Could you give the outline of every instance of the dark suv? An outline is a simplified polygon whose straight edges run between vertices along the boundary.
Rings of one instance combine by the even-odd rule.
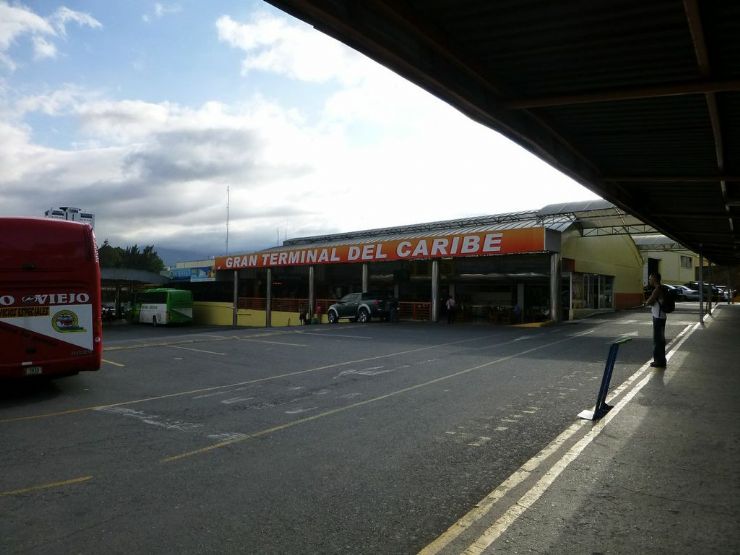
[[[398,303],[396,299],[386,294],[368,292],[370,293],[351,293],[343,297],[328,309],[327,316],[330,323],[337,323],[340,318],[346,318],[352,321],[363,323],[369,322],[372,318],[380,318],[383,320],[395,320],[397,315]]]

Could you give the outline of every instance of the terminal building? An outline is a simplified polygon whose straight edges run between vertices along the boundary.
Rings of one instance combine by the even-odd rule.
[[[456,300],[459,317],[464,321],[508,324],[582,318],[596,313],[634,307],[642,303],[647,270],[665,272],[665,282],[681,283],[685,274],[673,272],[675,254],[661,250],[661,256],[645,256],[632,236],[654,233],[653,229],[607,201],[600,200],[547,206],[538,210],[286,240],[281,246],[255,252],[216,257],[213,265],[216,289],[233,291],[233,303],[223,303],[220,316],[214,315],[213,306],[199,318],[196,302],[196,319],[210,323],[278,326],[298,323],[298,311],[312,306],[315,319],[323,322],[329,305],[346,293],[374,291],[398,298],[401,319],[439,321],[448,295]],[[690,264],[691,268],[683,268],[692,280],[698,257],[684,251],[680,264]],[[230,313],[235,303],[239,310]]]

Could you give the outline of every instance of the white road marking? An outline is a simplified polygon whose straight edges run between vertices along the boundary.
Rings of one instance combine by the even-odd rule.
[[[211,434],[207,436],[210,439],[221,441],[236,440],[243,439],[246,435],[242,433],[238,433],[224,432],[226,433]]]
[[[476,441],[469,443],[468,442],[468,446],[479,447],[491,440],[491,437],[481,436]]]
[[[222,356],[226,354],[221,352],[216,352],[200,349],[189,347],[185,347],[177,345],[167,345],[171,348],[200,352],[216,355],[220,355]]]
[[[317,336],[324,337],[336,337],[356,339],[366,340],[370,340],[374,339],[373,337],[365,336],[348,335],[329,333],[306,332],[302,331],[295,331],[296,334]]]
[[[280,345],[286,346],[301,347],[308,347],[308,345],[304,344],[291,343],[287,342],[282,342],[265,340],[246,338],[240,338],[239,341],[247,341],[260,343]]]
[[[486,368],[544,349],[566,342],[579,335],[584,335],[591,332],[563,338],[509,355],[500,357],[485,363],[464,369],[430,380],[375,397],[333,409],[317,414],[255,432],[240,440],[224,441],[197,449],[163,458],[160,462],[168,463],[203,454],[255,438],[266,436],[283,430],[365,406],[393,397],[434,385]],[[322,368],[334,367],[352,363],[348,362],[331,365]],[[457,341],[451,343],[459,343],[476,339],[478,338]],[[390,355],[379,355],[374,359],[385,358]],[[412,350],[417,352],[431,347],[426,347]],[[305,373],[306,371],[291,373],[292,375]],[[254,380],[252,383],[265,380]],[[270,379],[276,379],[273,375]]]
[[[319,407],[311,407],[309,408],[301,408],[293,410],[287,411],[285,411],[285,414],[289,414],[291,415],[295,414],[299,414],[312,411],[317,409]]]
[[[526,479],[546,460],[560,449],[562,445],[589,423],[585,420],[578,420],[557,437],[547,446],[515,472],[444,533],[420,551],[419,555],[430,555],[438,553],[492,510],[496,503],[502,499],[507,493]],[[509,509],[510,510],[483,533],[465,553],[480,553],[493,543],[526,509],[520,507],[523,497]],[[653,374],[649,374],[599,422],[594,424],[590,432],[599,431],[626,405],[649,380]],[[700,324],[686,327],[668,346],[670,349],[666,356],[668,361]],[[641,377],[645,370],[650,366],[646,363],[639,369],[609,396],[608,401],[614,399]],[[525,497],[540,485],[539,497],[570,462],[575,459],[575,455],[554,475],[549,483],[543,482],[551,474],[552,468]],[[570,451],[554,464],[553,468],[568,457]],[[505,422],[514,422],[507,419],[501,419]],[[579,452],[588,444],[584,443]],[[583,441],[582,439],[571,451]],[[596,437],[597,433],[591,439]]]
[[[239,402],[246,401],[254,399],[254,397],[237,397],[235,398],[228,399],[220,401],[223,404],[231,404]]]
[[[119,367],[125,367],[125,365],[120,363],[119,363],[104,359],[102,359],[103,362]]]
[[[363,394],[358,392],[352,392],[354,393],[349,393],[338,396],[341,398],[351,399],[355,397],[360,396]]]
[[[0,418],[0,423],[4,423],[39,419],[74,414],[106,408],[130,405],[177,397],[210,391],[229,389],[239,385],[246,385],[265,382],[300,375],[317,372],[324,370],[375,360],[409,354],[426,350],[479,340],[479,336],[402,351],[342,362],[260,378],[248,380],[240,382],[190,390],[103,405],[88,406],[60,411],[4,419]],[[122,347],[119,349],[129,349],[154,346],[167,346],[172,345],[167,343],[137,345],[129,347]],[[106,348],[105,350],[118,350],[118,348]]]
[[[170,430],[186,431],[190,431],[194,429],[201,428],[203,424],[192,423],[175,420],[162,419],[160,416],[147,414],[141,411],[119,407],[102,407],[95,410],[102,412],[121,415],[121,416],[133,418],[150,425],[163,428]]]
[[[212,393],[196,396],[192,398],[194,399],[198,399],[229,394],[233,393],[234,391],[238,391],[246,389],[247,388],[235,388],[237,389],[233,389],[225,391],[220,391]]]

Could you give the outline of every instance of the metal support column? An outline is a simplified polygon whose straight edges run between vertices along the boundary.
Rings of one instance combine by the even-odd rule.
[[[362,263],[362,292],[366,294],[369,290],[369,267],[368,263]]]
[[[232,327],[236,328],[238,324],[238,270],[234,270],[233,275],[233,297],[232,320]]]
[[[733,304],[734,302],[733,288],[732,277],[732,268],[729,264],[727,267],[727,280],[728,300],[728,304]]]
[[[704,293],[703,272],[704,260],[703,255],[703,251],[700,251],[699,280],[699,305],[700,323],[704,324],[703,323],[704,309],[704,304],[703,297]]]
[[[551,253],[550,258],[550,319],[557,322],[561,320],[560,309],[560,284],[561,274],[560,253]]]
[[[310,323],[314,316],[316,303],[314,286],[315,280],[315,272],[314,267],[312,264],[309,268],[309,274],[308,293],[309,297],[308,302],[308,316]]]
[[[265,317],[265,327],[271,327],[271,312],[272,290],[272,273],[271,268],[267,268],[266,298]]]
[[[710,261],[708,265],[708,277],[709,289],[708,308],[707,313],[711,315],[712,309],[713,296],[712,273],[712,262]]]
[[[439,261],[435,259],[432,260],[431,273],[431,319],[434,323],[438,321],[439,313]]]
[[[514,323],[520,323],[524,321],[525,299],[525,284],[520,282],[521,283],[517,283],[517,304],[519,309],[518,312],[518,320]]]

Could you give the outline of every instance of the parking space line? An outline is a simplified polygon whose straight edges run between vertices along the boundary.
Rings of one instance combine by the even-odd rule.
[[[19,495],[32,492],[75,484],[85,482],[93,478],[93,476],[85,476],[79,478],[39,485],[26,488],[8,491],[4,492],[0,492],[0,496],[4,496]]]
[[[101,358],[102,362],[113,365],[119,367],[125,367],[125,365],[120,363],[114,362],[106,359],[102,359]]]
[[[298,347],[309,347],[305,344],[300,344],[284,342],[264,340],[247,338],[239,338],[240,341],[245,341],[261,343],[280,345]]]
[[[185,347],[177,345],[170,345],[171,348],[193,351],[197,352],[201,352],[209,354],[220,355],[224,355],[227,353],[216,352],[200,349],[198,349],[190,347]]]
[[[350,365],[386,358],[394,357],[457,344],[485,339],[487,337],[474,337],[402,351],[342,362],[291,372],[229,384],[196,389],[157,396],[116,403],[83,407],[56,412],[10,418],[0,419],[0,424],[54,417],[93,411],[108,407],[123,406],[188,395],[231,388],[238,386],[264,382]]]
[[[467,548],[466,554],[482,553],[547,490],[557,477],[583,450],[644,386],[652,378],[652,374],[645,375],[645,371],[649,369],[649,363],[645,363],[611,394],[607,400],[614,404],[613,408],[603,419],[593,423],[591,429],[582,437],[559,459],[554,462],[552,466],[534,486],[517,501]],[[498,502],[511,490],[527,478],[547,459],[560,449],[567,440],[586,427],[587,421],[578,420],[563,432],[536,455],[522,466],[466,514],[435,540],[420,551],[420,555],[435,555],[469,529],[476,522],[488,514]],[[700,324],[688,326],[669,343],[666,358],[672,357]],[[613,401],[631,386],[630,391],[616,402]]]
[[[585,333],[561,339],[516,353],[495,359],[486,363],[465,369],[421,383],[372,398],[303,418],[249,434],[245,434],[244,437],[224,441],[198,449],[164,458],[159,462],[168,463],[203,454],[234,444],[268,435],[322,418],[344,412],[432,385],[485,368],[558,344],[569,341]]]
[[[324,337],[336,337],[356,339],[369,340],[375,339],[373,337],[365,336],[360,336],[339,334],[329,333],[305,332],[301,331],[295,331],[296,334],[317,336]]]
[[[197,399],[206,398],[217,396],[230,394],[234,392],[234,391],[238,391],[246,389],[247,388],[235,388],[237,389],[220,391],[217,392],[200,395],[193,397],[193,399]]]

